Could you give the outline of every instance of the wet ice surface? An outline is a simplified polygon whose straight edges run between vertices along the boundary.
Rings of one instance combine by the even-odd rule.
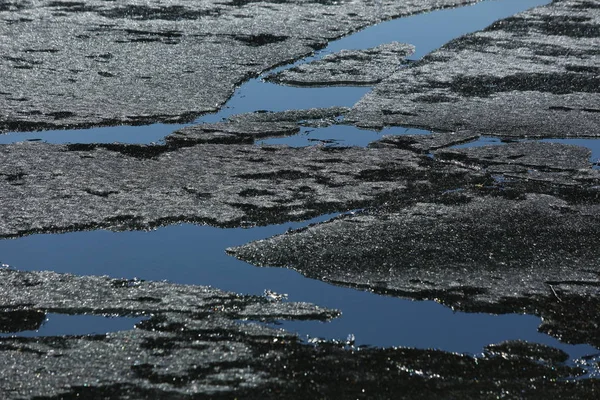
[[[485,345],[511,339],[523,339],[562,348],[576,358],[598,352],[588,345],[570,346],[537,332],[539,317],[524,315],[500,315],[457,313],[432,301],[411,301],[344,288],[305,278],[291,270],[276,268],[256,268],[226,255],[223,249],[274,235],[305,224],[289,223],[283,225],[242,229],[226,229],[189,225],[170,226],[151,232],[120,232],[97,231],[35,236],[0,241],[1,261],[20,269],[49,270],[79,274],[162,280],[188,284],[209,285],[241,293],[260,294],[266,289],[288,294],[291,301],[308,301],[323,306],[342,309],[343,316],[329,323],[311,322],[285,322],[280,326],[297,332],[303,337],[318,337],[343,340],[350,334],[355,335],[356,344],[432,348],[477,354]],[[408,58],[416,60],[455,37],[482,28],[497,20],[534,6],[549,3],[544,0],[506,0],[485,2],[455,9],[443,10],[382,23],[331,43],[326,49],[297,63],[276,69],[287,68],[344,49],[363,49],[396,40],[416,45],[416,53]],[[277,111],[314,107],[351,106],[370,89],[366,87],[296,88],[266,83],[259,78],[244,83],[220,112],[200,118],[197,122],[215,122],[234,114],[259,110]],[[28,140],[41,140],[53,143],[90,143],[103,142],[144,143],[158,142],[168,134],[184,125],[155,124],[149,126],[98,128],[83,130],[13,133],[0,136],[0,144]],[[292,137],[266,140],[261,143],[303,146],[316,144],[354,146],[364,146],[386,134],[404,134],[429,133],[420,129],[396,127],[377,132],[342,125],[325,128],[303,128],[300,134]],[[40,331],[30,335],[96,333],[131,328],[135,322],[131,319],[52,315]],[[593,149],[592,159],[600,159],[600,143],[594,140],[570,139],[550,141],[584,145]],[[503,143],[497,138],[483,138],[463,146]]]

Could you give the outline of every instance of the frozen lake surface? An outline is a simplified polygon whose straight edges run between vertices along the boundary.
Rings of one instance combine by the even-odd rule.
[[[165,227],[149,232],[119,232],[99,231],[36,235],[0,241],[0,260],[14,268],[28,270],[50,270],[68,273],[169,281],[187,284],[208,285],[235,292],[261,295],[265,289],[288,294],[290,301],[304,301],[342,310],[342,316],[330,322],[285,322],[280,325],[305,337],[344,339],[350,334],[355,335],[357,344],[377,346],[405,346],[477,354],[488,344],[511,339],[522,339],[562,348],[575,358],[598,351],[587,345],[570,346],[536,331],[541,318],[528,315],[496,315],[456,312],[433,301],[412,301],[339,287],[304,277],[292,270],[254,267],[225,254],[225,248],[272,236],[310,223],[329,219],[332,214],[309,221],[262,227],[225,229],[185,224]],[[538,5],[547,4],[547,0],[502,0],[428,13],[381,23],[335,41],[314,56],[277,69],[288,68],[343,49],[363,49],[394,41],[410,43],[416,46],[416,53],[408,58],[416,60],[452,39],[487,26],[494,21]],[[371,89],[366,87],[295,88],[264,82],[261,77],[244,83],[219,113],[203,116],[195,122],[215,122],[234,114],[261,110],[277,111],[316,107],[351,106]],[[149,126],[97,128],[82,130],[12,133],[0,136],[0,144],[28,140],[40,140],[52,143],[145,143],[160,142],[166,135],[186,125],[153,124]],[[260,143],[306,146],[325,141],[344,146],[364,146],[386,134],[426,134],[430,132],[408,127],[391,127],[379,132],[340,125],[326,128],[302,128],[300,135],[266,140]],[[77,334],[97,333],[131,328],[138,319],[51,315],[39,332],[20,333],[27,335]],[[600,159],[600,141],[591,139],[551,140],[592,148],[592,160]],[[499,139],[483,137],[480,141],[465,145],[502,144]]]

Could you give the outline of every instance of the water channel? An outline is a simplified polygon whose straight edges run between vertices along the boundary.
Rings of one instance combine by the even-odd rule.
[[[484,345],[511,339],[519,339],[548,344],[565,350],[574,358],[599,352],[589,345],[567,345],[536,331],[541,319],[530,315],[496,315],[456,312],[433,301],[413,301],[344,288],[305,278],[294,271],[280,268],[257,268],[226,255],[225,248],[272,236],[311,223],[329,219],[333,215],[325,215],[313,220],[261,227],[225,229],[187,224],[168,226],[149,232],[133,231],[127,232],[95,231],[58,234],[40,234],[14,239],[0,240],[0,261],[21,270],[50,270],[75,274],[163,280],[186,284],[208,285],[237,292],[261,295],[265,289],[288,294],[290,301],[304,301],[342,310],[343,316],[330,322],[283,322],[281,327],[299,333],[301,337],[319,337],[329,339],[344,339],[350,334],[355,335],[356,343],[377,346],[406,346],[475,354],[480,353]],[[437,11],[381,23],[333,42],[326,49],[293,64],[277,68],[277,70],[313,60],[338,50],[367,48],[392,41],[415,44],[417,51],[410,59],[416,60],[452,39],[487,26],[494,21],[538,5],[547,4],[549,0],[497,0],[458,8]],[[316,107],[351,106],[371,89],[366,87],[295,88],[263,82],[263,75],[240,86],[228,103],[217,113],[200,117],[195,123],[220,121],[230,115],[258,110],[276,111]],[[11,133],[0,136],[0,144],[28,140],[40,140],[52,143],[85,143],[102,142],[147,143],[159,142],[167,135],[185,125],[154,124],[149,126],[96,128],[80,130]],[[328,139],[343,145],[363,146],[385,134],[430,133],[415,128],[391,127],[379,132],[344,126],[334,126],[326,128],[303,128],[299,135],[263,141],[294,146],[312,145],[315,141]],[[140,319],[50,315],[39,331],[17,333],[23,335],[80,334],[100,333],[131,328]],[[587,146],[593,150],[592,159],[600,158],[600,141],[589,139],[557,140]],[[467,145],[502,144],[498,138],[484,138]]]

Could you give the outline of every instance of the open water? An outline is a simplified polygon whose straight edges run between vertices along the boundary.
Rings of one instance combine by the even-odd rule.
[[[331,214],[309,221],[261,227],[226,229],[186,224],[168,226],[149,232],[112,232],[103,230],[57,234],[40,234],[14,239],[0,240],[0,261],[22,270],[50,270],[86,275],[107,275],[115,277],[163,280],[187,284],[208,285],[237,292],[261,295],[265,289],[288,294],[290,301],[304,301],[342,310],[343,316],[330,322],[283,322],[281,327],[297,332],[304,338],[344,339],[352,333],[358,345],[434,348],[450,351],[475,354],[480,353],[484,345],[511,339],[520,339],[547,344],[566,350],[574,358],[599,351],[588,345],[566,345],[549,336],[536,332],[541,319],[530,315],[497,315],[455,312],[432,301],[413,301],[344,288],[305,278],[294,271],[280,268],[257,268],[226,255],[225,248],[272,236],[310,223],[330,219]],[[416,46],[416,53],[408,58],[416,60],[454,38],[486,27],[494,21],[538,5],[548,4],[549,0],[495,0],[458,8],[436,11],[381,23],[335,41],[315,55],[275,70],[279,70],[310,61],[339,50],[368,48],[392,41],[407,42]],[[316,107],[351,106],[369,91],[370,87],[295,88],[264,82],[260,76],[241,85],[227,104],[217,113],[201,117],[195,123],[220,121],[230,115],[258,110],[276,111]],[[89,143],[98,142],[153,143],[185,125],[154,124],[149,126],[96,128],[80,130],[11,133],[0,136],[0,144],[28,140],[40,140],[52,143]],[[395,127],[376,132],[345,126],[334,126],[326,128],[303,128],[299,135],[262,141],[303,147],[324,140],[332,140],[334,145],[363,146],[385,134],[430,133],[423,130],[406,127]],[[93,316],[70,316],[51,314],[39,331],[15,333],[19,335],[44,335],[101,333],[132,328],[139,318],[113,318]],[[592,159],[600,158],[600,141],[589,139],[556,140],[586,146],[593,150]],[[502,144],[497,138],[484,138],[469,145]]]

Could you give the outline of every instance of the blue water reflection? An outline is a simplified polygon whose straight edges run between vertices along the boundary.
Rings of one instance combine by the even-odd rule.
[[[457,313],[432,301],[416,302],[333,286],[317,280],[307,279],[292,270],[277,268],[256,268],[226,255],[224,248],[268,237],[303,224],[290,223],[282,225],[244,229],[220,229],[206,226],[182,225],[165,227],[152,232],[119,232],[97,231],[35,236],[0,241],[0,259],[18,269],[37,270],[51,270],[78,274],[163,280],[187,284],[209,285],[241,293],[262,294],[265,289],[288,294],[291,301],[306,301],[343,310],[343,317],[328,323],[306,322],[287,322],[282,325],[306,336],[344,339],[350,333],[354,334],[358,344],[385,346],[398,345],[477,353],[487,344],[509,339],[524,339],[549,344],[566,350],[575,356],[595,352],[590,346],[568,346],[536,331],[541,319],[533,316],[472,314]],[[483,2],[472,6],[438,11],[382,23],[334,42],[316,57],[343,49],[367,48],[395,40],[414,44],[418,50],[410,59],[417,59],[456,37],[483,28],[496,20],[537,5],[548,4],[549,0],[504,0]],[[237,89],[234,96],[219,113],[204,116],[197,121],[216,121],[233,114],[258,110],[278,110],[346,105],[351,106],[367,92],[370,88],[294,88],[279,86],[255,78]],[[151,126],[99,128],[84,130],[14,133],[0,136],[0,143],[37,139],[54,143],[77,142],[81,143],[104,142],[143,143],[155,142],[184,125],[155,124]],[[313,144],[325,140],[345,140],[344,145],[364,145],[386,133],[418,133],[404,128],[391,128],[381,133],[343,126],[312,131],[304,129],[301,136],[280,141],[293,145]],[[62,330],[50,331],[56,333],[79,333],[82,326],[90,323],[86,317],[51,316],[50,321],[58,320]]]
[[[600,165],[600,139],[586,138],[578,138],[558,139],[552,138],[550,139],[538,139],[534,141],[552,143],[558,143],[577,146],[586,147],[591,151],[590,162],[594,164],[593,168],[598,169]],[[456,149],[494,145],[502,145],[507,144],[497,137],[482,136],[477,140],[450,147]],[[521,142],[528,141],[533,141],[532,139],[520,139]]]
[[[394,41],[410,43],[416,46],[416,52],[409,58],[415,60],[440,47],[447,42],[464,34],[485,28],[493,22],[533,7],[549,3],[549,0],[496,0],[481,2],[473,5],[436,11],[383,22],[332,42],[324,49],[311,56],[289,65],[276,68],[268,72],[277,71],[320,58],[327,54],[345,49],[363,49]],[[231,115],[259,110],[280,111],[291,109],[338,106],[352,106],[371,89],[366,87],[295,88],[265,82],[260,78],[249,80],[237,89],[232,97],[218,113],[202,116],[195,122],[211,122],[218,121]],[[0,144],[36,139],[52,143],[93,143],[100,142],[145,143],[158,142],[167,135],[186,125],[180,124],[155,124],[141,127],[122,126],[81,130],[50,131],[27,133],[13,133],[0,135]]]
[[[551,0],[491,0],[456,8],[444,9],[384,22],[373,26],[331,43],[324,51],[329,52],[335,52],[345,49],[363,49],[377,46],[383,43],[396,41],[413,44],[416,48],[415,53],[407,58],[417,60],[434,50],[442,46],[451,40],[472,32],[483,29],[496,21],[537,6],[549,4]]]
[[[414,128],[394,127],[386,128],[381,131],[376,131],[365,129],[361,129],[353,126],[339,125],[335,125],[323,128],[302,128],[299,134],[292,136],[262,140],[257,142],[258,145],[264,144],[273,145],[281,144],[293,147],[299,147],[315,145],[338,146],[359,146],[364,147],[374,141],[381,139],[383,135],[412,134],[430,134],[430,131]]]
[[[600,165],[600,139],[543,139],[542,142],[549,142],[566,144],[579,146],[586,147],[591,150],[590,161],[595,164],[593,168],[598,169]]]
[[[591,346],[569,346],[536,331],[540,318],[524,315],[496,315],[460,313],[431,301],[414,301],[385,296],[331,285],[318,280],[308,279],[294,271],[283,268],[257,268],[226,255],[223,249],[285,232],[288,228],[299,228],[303,223],[288,223],[280,225],[242,229],[224,229],[186,224],[166,227],[150,232],[122,232],[98,231],[40,235],[0,241],[1,261],[17,269],[44,270],[87,275],[105,275],[128,278],[136,277],[151,280],[165,280],[185,284],[211,285],[221,289],[243,293],[261,295],[265,289],[288,294],[290,301],[307,301],[323,306],[340,309],[343,313],[341,317],[328,323],[314,322],[283,322],[282,327],[298,332],[302,336],[343,339],[350,333],[355,334],[357,343],[381,346],[410,346],[420,348],[437,348],[451,351],[477,353],[487,344],[510,339],[523,339],[552,345],[566,350],[574,356],[595,352]],[[81,320],[64,321],[66,330],[80,331]],[[327,219],[323,217],[310,222]]]

